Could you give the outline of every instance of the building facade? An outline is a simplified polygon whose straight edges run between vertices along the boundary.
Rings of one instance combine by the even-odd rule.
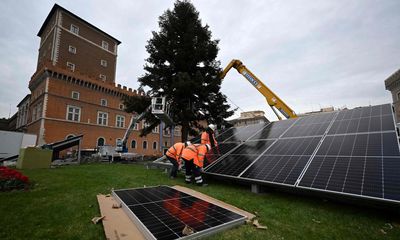
[[[396,117],[396,121],[399,122],[400,120],[400,69],[399,69],[385,80],[385,88],[391,92],[392,96],[393,104],[395,109]]]
[[[26,119],[26,132],[38,135],[38,145],[59,141],[68,137],[83,134],[82,148],[94,148],[100,145],[115,145],[123,136],[133,115],[124,111],[123,97],[141,94],[135,90],[115,83],[116,68],[118,47],[120,41],[106,33],[65,9],[55,4],[38,33],[41,39],[39,49],[37,68],[29,83],[30,94],[28,115]],[[164,146],[168,146],[173,140],[178,142],[180,135],[172,139],[168,134],[158,128],[145,137],[139,137],[139,132],[147,123],[139,122],[132,133],[128,141],[128,148],[130,152],[136,152],[147,155],[160,155]]]
[[[243,112],[241,113],[239,118],[229,121],[234,127],[238,127],[250,125],[255,124],[265,123],[269,123],[270,122],[265,116],[265,112],[263,111],[249,111],[247,112]]]

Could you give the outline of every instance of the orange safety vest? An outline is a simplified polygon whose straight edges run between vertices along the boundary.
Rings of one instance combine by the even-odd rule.
[[[207,148],[206,145],[198,145],[197,148],[197,158],[193,158],[195,159],[193,160],[195,165],[197,165],[197,166],[202,168],[204,165],[204,159],[207,152]]]
[[[188,161],[195,159],[193,158],[197,158],[197,150],[195,145],[191,145],[187,146],[187,147],[183,149],[181,157],[186,160],[190,160]]]
[[[210,144],[208,145],[212,146],[210,139],[209,132],[208,134],[205,130],[203,133],[202,131],[201,138],[201,144]],[[215,139],[214,133],[212,134],[214,141],[214,146],[217,146],[217,141]]]
[[[177,143],[176,143],[167,150],[166,155],[174,159],[179,163],[180,163],[180,158],[182,154],[184,147],[184,143],[179,142]]]

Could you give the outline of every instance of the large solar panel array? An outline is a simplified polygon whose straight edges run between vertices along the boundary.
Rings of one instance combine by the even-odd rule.
[[[270,123],[269,125],[257,125],[247,129],[246,136],[250,136],[247,140],[234,148],[205,169],[207,174],[239,179],[257,183],[277,184],[318,191],[323,191],[360,197],[391,201],[400,202],[400,158],[398,137],[394,122],[393,112],[390,104],[359,108],[292,119]],[[239,138],[234,134],[223,143],[231,139]],[[232,128],[231,133],[236,132]],[[241,129],[239,133],[245,130]]]
[[[128,215],[141,229],[147,239],[157,239],[161,240],[180,239],[197,238],[206,234],[244,223],[245,217],[211,203],[166,186],[158,186],[155,187],[120,190],[114,190],[113,195],[117,201],[121,203],[124,210]],[[194,233],[187,236],[182,233],[185,226],[192,228]]]

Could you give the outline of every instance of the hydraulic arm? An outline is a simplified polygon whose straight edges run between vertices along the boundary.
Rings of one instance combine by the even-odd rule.
[[[267,102],[280,121],[282,119],[276,110],[276,108],[280,112],[287,118],[296,118],[297,116],[293,110],[285,103],[271,90],[259,79],[248,69],[242,63],[240,60],[233,59],[227,66],[220,75],[220,78],[223,79],[231,68],[234,68],[250,82],[266,99]]]

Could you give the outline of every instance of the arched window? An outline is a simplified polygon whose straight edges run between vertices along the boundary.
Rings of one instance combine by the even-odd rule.
[[[132,149],[136,148],[136,142],[137,141],[133,140],[131,142],[131,148],[134,148]]]
[[[97,146],[104,146],[105,144],[105,139],[103,137],[99,137],[101,138],[98,138],[97,142]]]
[[[143,149],[147,149],[147,141],[143,141],[143,145],[142,143]]]
[[[71,137],[75,137],[75,135],[74,134],[71,134],[67,135],[66,139],[73,138]]]
[[[155,140],[153,143],[153,148],[154,150],[157,149],[157,142]]]

